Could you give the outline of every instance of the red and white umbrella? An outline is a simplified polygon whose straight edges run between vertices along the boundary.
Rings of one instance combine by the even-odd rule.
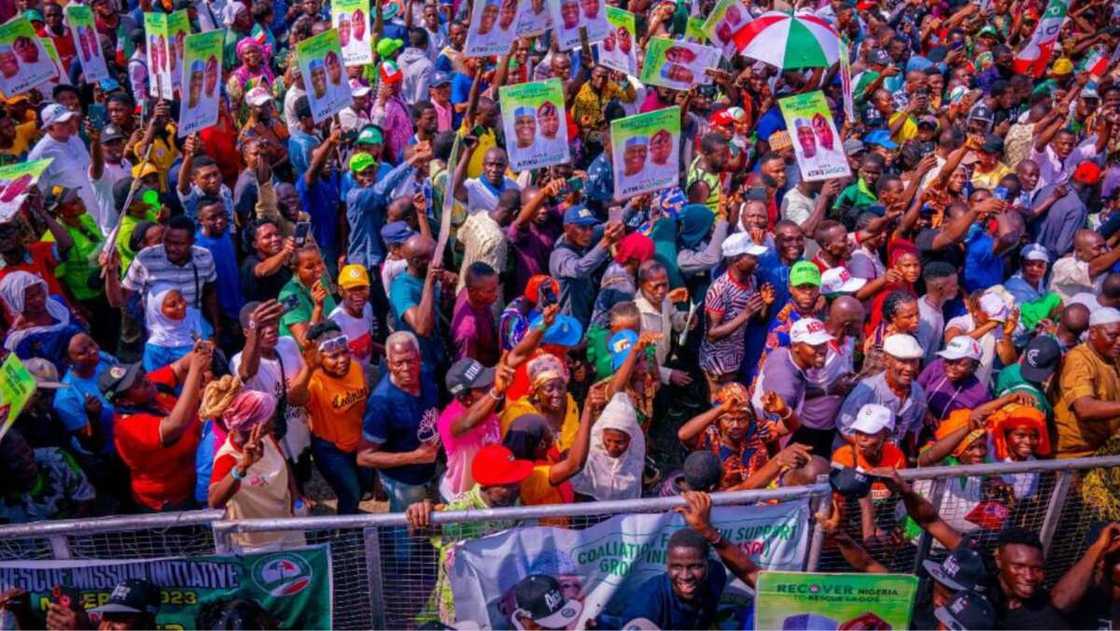
[[[733,40],[739,53],[746,57],[767,63],[783,70],[818,67],[827,68],[839,60],[839,36],[833,26],[825,20],[811,13],[791,14],[772,10],[756,18],[733,35]]]

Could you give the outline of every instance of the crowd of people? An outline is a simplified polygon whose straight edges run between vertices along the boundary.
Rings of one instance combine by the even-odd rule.
[[[38,386],[0,445],[0,523],[216,507],[237,518],[360,512],[375,498],[427,531],[434,511],[599,501],[687,493],[689,531],[669,544],[706,555],[713,545],[730,571],[750,584],[758,570],[707,523],[708,493],[807,484],[832,471],[838,499],[824,526],[850,566],[885,572],[871,552],[930,532],[952,559],[925,568],[936,584],[920,624],[1061,628],[1113,619],[1118,527],[1105,525],[1080,562],[1047,593],[1042,586],[1042,545],[1014,519],[1048,502],[1036,473],[964,478],[945,486],[939,518],[920,483],[912,490],[893,469],[1120,455],[1120,65],[1120,9],[1099,0],[1076,1],[1060,21],[1041,0],[751,2],[742,11],[792,10],[827,22],[850,50],[850,83],[839,66],[783,69],[729,52],[686,92],[650,85],[600,64],[595,41],[562,51],[549,31],[520,39],[496,58],[465,55],[471,1],[396,0],[373,7],[373,64],[346,67],[353,104],[317,123],[295,56],[296,43],[332,28],[329,3],[312,0],[90,2],[111,78],[86,81],[59,3],[17,0],[12,8],[55,44],[67,76],[1,102],[0,164],[52,158],[25,201],[0,224],[3,353],[18,355]],[[178,10],[226,29],[218,123],[184,138],[177,132],[179,102],[151,97],[142,14]],[[656,192],[616,200],[611,124],[629,115],[680,107],[679,182]],[[570,161],[514,172],[498,97],[504,87],[546,79],[561,81],[564,118]],[[779,100],[822,90],[852,176],[806,181]],[[668,629],[709,625],[724,582],[697,570],[680,579],[671,554],[668,583],[628,613]],[[635,13],[639,64],[652,37],[685,38],[689,18],[709,15],[714,0],[606,2]],[[1120,521],[1120,491],[1105,471],[1079,477],[1072,492],[1103,522]],[[454,623],[444,545],[430,615]],[[243,548],[302,544],[301,535],[235,534]],[[552,585],[538,576],[524,590],[554,615]],[[1061,24],[1056,41],[1031,50],[1035,27]],[[487,521],[456,533],[476,538],[511,524]],[[884,522],[885,503],[904,505],[909,518]],[[999,540],[993,558],[974,543],[985,533]],[[408,556],[403,530],[391,556]]]

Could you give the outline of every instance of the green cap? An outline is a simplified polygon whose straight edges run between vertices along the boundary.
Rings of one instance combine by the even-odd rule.
[[[817,287],[821,287],[821,273],[817,266],[811,262],[807,261],[798,261],[791,267],[789,277],[789,286],[794,287],[805,285],[812,285]]]
[[[359,134],[354,144],[383,144],[383,138],[380,130],[375,127],[365,127]]]
[[[398,50],[403,47],[404,43],[401,39],[388,38],[386,39],[381,39],[377,44],[376,50],[380,59],[385,60]]]
[[[371,154],[360,152],[352,155],[349,161],[349,167],[352,172],[358,173],[370,168],[376,166],[377,162]]]

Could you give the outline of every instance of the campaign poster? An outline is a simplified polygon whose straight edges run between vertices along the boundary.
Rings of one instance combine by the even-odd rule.
[[[649,40],[640,78],[641,82],[647,85],[656,85],[682,91],[687,90],[696,85],[713,83],[711,77],[706,74],[707,69],[717,67],[721,56],[720,50],[713,47],[660,37],[656,37]]]
[[[51,94],[55,87],[62,84],[70,85],[68,74],[62,64],[61,59],[55,46],[53,41],[49,38],[40,37],[39,40],[55,68],[55,75],[51,78],[35,87],[43,94]]]
[[[118,560],[13,561],[0,562],[0,593],[17,587],[29,592],[32,613],[42,624],[55,586],[67,588],[87,610],[105,604],[117,583],[133,578],[149,580],[161,589],[161,604],[155,619],[157,629],[200,629],[199,616],[213,603],[242,599],[257,603],[274,618],[278,629],[329,629],[332,624],[332,578],[329,544],[271,552],[152,559]]]
[[[9,165],[0,167],[0,222],[10,220],[19,210],[31,189],[37,183],[38,179],[52,162],[54,158],[45,158],[40,160]]]
[[[178,136],[184,137],[207,128],[216,124],[219,111],[221,64],[225,34],[225,29],[186,36],[184,45],[183,70],[181,82],[184,87],[181,94]]]
[[[704,44],[708,41],[703,28],[704,20],[696,16],[689,16],[686,23],[685,34],[685,40],[691,42],[699,44]]]
[[[813,573],[778,571],[762,571],[758,579],[755,629],[909,629],[912,609],[919,582],[917,576],[902,574],[825,573]]]
[[[84,77],[87,83],[93,83],[110,77],[107,66],[99,40],[92,11],[88,6],[75,3],[71,3],[64,9],[66,21],[69,25]]]
[[[517,37],[534,37],[542,34],[553,26],[549,0],[527,0],[523,5],[516,27]]]
[[[507,54],[517,36],[516,28],[520,11],[518,0],[474,0],[464,51],[467,57],[485,57]]]
[[[519,581],[532,573],[555,577],[563,587],[564,595],[580,610],[577,621],[562,628],[585,628],[584,622],[599,618],[599,628],[624,628],[623,611],[628,603],[647,594],[645,583],[667,572],[667,544],[671,535],[685,525],[679,514],[669,511],[659,514],[623,514],[582,530],[553,527],[529,527],[513,529],[457,544],[448,574],[455,599],[457,623],[474,622],[481,628],[508,629],[525,627],[514,624],[513,590]],[[810,512],[807,499],[771,505],[714,507],[711,522],[731,544],[739,546],[762,568],[777,570],[800,570],[807,549]],[[751,602],[744,584],[731,576],[721,599],[720,619],[727,619]]]
[[[352,96],[343,67],[341,49],[338,31],[333,28],[297,43],[296,51],[305,89],[308,95],[314,121],[319,123],[352,104]]]
[[[372,33],[370,19],[370,0],[331,0],[331,12],[332,26],[337,29],[345,67],[359,66],[373,63],[373,53],[370,39]]]
[[[850,167],[842,146],[842,140],[835,126],[826,99],[820,90],[779,99],[778,103],[794,145],[795,155],[804,181],[814,181],[851,176]]]
[[[719,48],[729,57],[738,52],[733,40],[734,33],[751,22],[753,18],[746,4],[741,0],[720,0],[706,19],[703,27],[706,35],[713,45]]]
[[[5,435],[37,389],[36,381],[16,355],[12,352],[0,366],[0,440]],[[50,162],[50,159],[38,162]]]
[[[612,121],[610,131],[614,180],[614,197],[618,202],[640,194],[674,186],[679,183],[679,170],[680,108],[675,106],[655,111],[635,115]]]
[[[22,16],[18,16],[0,25],[0,92],[9,97],[19,95],[57,77],[58,73],[56,64],[50,57],[45,47],[28,19]]]
[[[511,169],[515,171],[538,168],[570,161],[570,153],[562,83],[557,79],[501,87],[499,93],[500,106]]]
[[[580,27],[586,27],[588,41],[593,43],[605,39],[610,29],[606,16],[604,0],[549,0],[551,9],[554,31],[560,50],[570,50],[580,45]]]
[[[606,38],[597,44],[599,55],[599,62],[609,68],[632,75],[637,75],[637,52],[636,19],[633,13],[610,6],[606,6],[606,16],[611,29]]]
[[[147,43],[146,50],[149,78],[149,94],[154,97],[170,100],[174,99],[173,90],[173,83],[170,70],[170,61],[168,15],[164,13],[153,12],[144,14],[144,29]]]
[[[839,72],[841,80],[843,104],[845,115],[845,120],[850,121],[856,121],[852,88],[852,77],[850,61],[850,50],[846,41],[842,37],[839,42]]]
[[[181,82],[184,74],[182,66],[184,54],[185,38],[191,34],[191,26],[188,13],[185,9],[168,14],[168,46],[169,64],[173,87],[173,91],[181,92]]]

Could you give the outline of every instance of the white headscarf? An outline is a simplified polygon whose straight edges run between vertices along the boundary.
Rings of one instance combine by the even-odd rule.
[[[229,2],[222,8],[222,18],[225,27],[231,27],[235,21],[238,14],[242,11],[248,11],[247,7],[244,3],[237,1]]]
[[[28,288],[39,285],[47,292],[46,309],[50,316],[56,320],[55,324],[43,326],[36,326],[9,332],[4,344],[5,348],[13,351],[26,336],[62,328],[70,323],[70,312],[64,304],[49,296],[49,290],[45,280],[27,271],[15,271],[5,276],[0,282],[0,298],[4,303],[13,318],[22,314],[25,308],[25,293]]]
[[[157,346],[168,347],[192,346],[194,342],[193,333],[204,336],[200,314],[197,309],[188,306],[186,310],[186,317],[179,321],[173,320],[162,314],[162,306],[168,294],[177,287],[165,284],[161,284],[153,288],[146,301],[145,310],[145,318],[148,335],[147,342]]]
[[[590,450],[586,464],[582,471],[572,478],[572,484],[575,491],[592,497],[598,501],[639,498],[641,494],[646,451],[645,436],[637,421],[635,409],[626,393],[616,393],[608,403],[591,429]],[[603,448],[602,439],[605,428],[625,432],[630,438],[629,448],[620,458],[611,458]]]

